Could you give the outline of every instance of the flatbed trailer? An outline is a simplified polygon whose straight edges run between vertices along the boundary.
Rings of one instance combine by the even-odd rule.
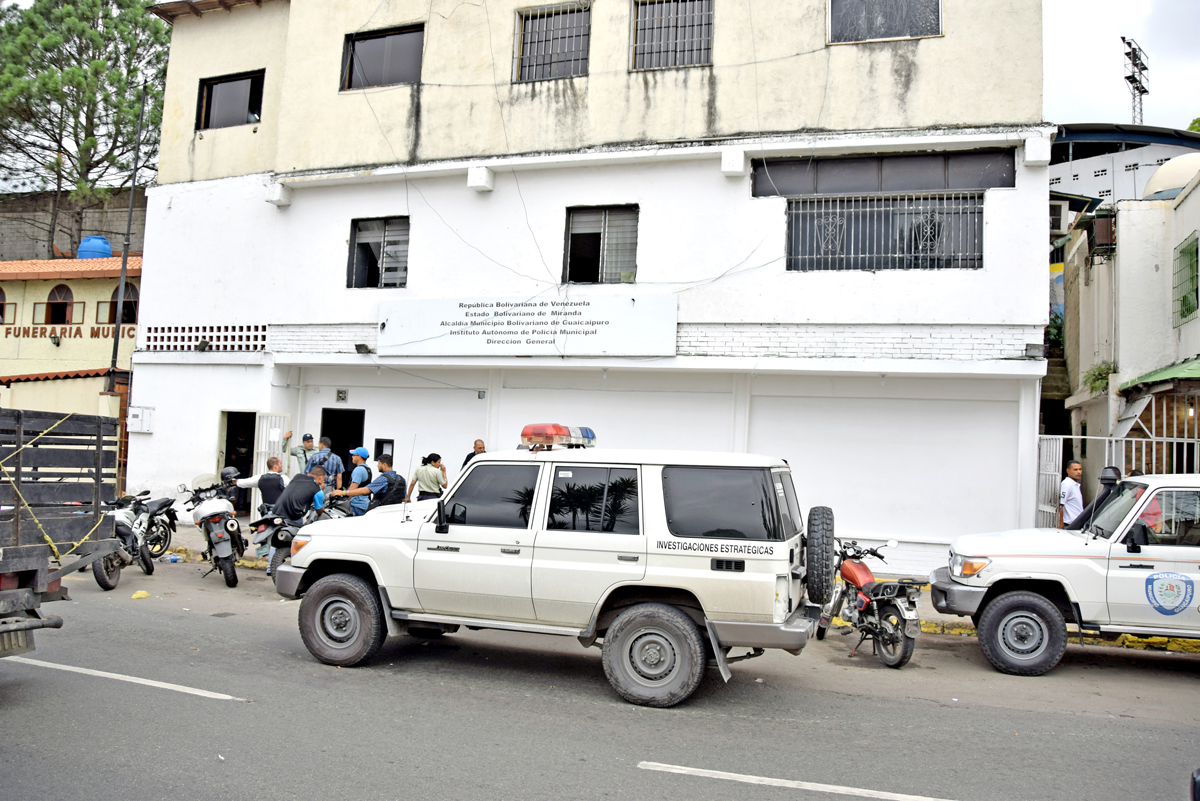
[[[34,651],[34,630],[62,627],[62,618],[42,613],[43,603],[70,599],[62,578],[119,549],[121,542],[113,537],[113,521],[104,505],[114,502],[117,488],[118,420],[108,417],[22,410],[0,409],[0,658]]]

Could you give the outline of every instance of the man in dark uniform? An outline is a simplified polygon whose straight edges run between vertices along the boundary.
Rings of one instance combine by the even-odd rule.
[[[310,473],[294,477],[287,485],[275,503],[274,514],[282,519],[290,525],[300,526],[310,503],[318,510],[322,509],[324,504],[323,486],[326,475],[325,469],[318,465],[312,467]]]

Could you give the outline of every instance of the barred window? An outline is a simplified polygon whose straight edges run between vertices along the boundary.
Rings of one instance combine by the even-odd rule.
[[[638,207],[578,208],[568,210],[567,250],[564,267],[564,282],[577,283],[633,283],[636,278],[636,262]]]
[[[859,42],[937,36],[941,34],[941,0],[829,0],[829,43]]]
[[[1200,303],[1198,272],[1198,233],[1194,231],[1174,251],[1173,282],[1173,326],[1177,328],[1190,321],[1196,319]]]
[[[814,196],[791,200],[788,204],[788,269],[801,271],[978,268],[982,266],[983,224],[983,192],[946,192],[901,196],[867,195]]]
[[[406,286],[409,237],[409,217],[396,217],[395,218],[356,220],[352,224],[351,242],[347,286],[351,288],[393,288]]]
[[[587,74],[590,32],[590,4],[573,3],[566,5],[537,8],[519,12],[519,28],[515,61],[515,78],[519,82],[553,79]]]
[[[713,0],[634,0],[634,27],[632,47],[633,70],[712,65]]]
[[[343,61],[342,90],[420,82],[423,48],[423,26],[405,28],[347,35],[345,42]]]

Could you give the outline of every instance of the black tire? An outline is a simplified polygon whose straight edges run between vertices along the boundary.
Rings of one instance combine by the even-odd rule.
[[[1067,640],[1065,620],[1057,607],[1042,595],[1031,592],[1016,591],[1000,595],[989,603],[980,616],[977,634],[983,653],[996,669],[1006,674],[1022,676],[1040,676],[1057,665],[1065,651]]]
[[[905,634],[904,630],[906,621],[894,606],[889,604],[881,608],[879,613],[881,634],[875,640],[875,652],[881,663],[888,667],[898,669],[904,666],[912,657],[915,645],[915,639]]]
[[[222,574],[226,585],[231,588],[236,587],[238,583],[235,560],[232,555],[228,557],[217,557],[217,566]]]
[[[286,560],[290,558],[290,548],[276,548],[269,562],[269,570],[273,583],[276,579],[278,569]]]
[[[407,633],[411,636],[425,640],[434,640],[442,637],[445,633],[442,629],[434,628],[428,628],[409,626]]]
[[[154,571],[155,567],[149,548],[143,543],[138,550],[138,560],[139,566],[146,575],[152,575]]]
[[[172,535],[169,525],[160,520],[155,522],[147,538],[146,542],[149,547],[151,557],[158,558],[165,554],[170,546]]]
[[[834,586],[834,571],[836,544],[834,538],[834,517],[832,509],[822,506],[810,508],[808,522],[806,564],[806,586],[810,603],[824,605],[832,598]]]
[[[115,554],[110,553],[92,563],[92,569],[96,582],[103,590],[110,591],[117,587],[121,573],[121,561]]]
[[[696,625],[690,617],[676,607],[659,603],[646,603],[629,608],[615,619],[604,635],[602,661],[605,674],[611,685],[622,698],[636,704],[663,708],[673,706],[687,699],[697,688],[703,676],[706,660],[703,640]]]
[[[356,666],[367,661],[378,652],[386,637],[387,627],[381,602],[375,588],[361,578],[350,574],[335,574],[317,580],[304,596],[299,609],[299,627],[304,644],[315,658],[326,664],[344,667]]]

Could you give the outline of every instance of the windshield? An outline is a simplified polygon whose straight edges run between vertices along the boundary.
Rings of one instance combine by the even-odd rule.
[[[193,490],[199,490],[219,486],[221,482],[217,476],[213,474],[202,474],[192,479],[191,486]]]
[[[1092,522],[1084,528],[1104,538],[1109,538],[1147,489],[1147,485],[1128,482],[1122,482],[1105,500],[1098,510],[1094,512]]]

